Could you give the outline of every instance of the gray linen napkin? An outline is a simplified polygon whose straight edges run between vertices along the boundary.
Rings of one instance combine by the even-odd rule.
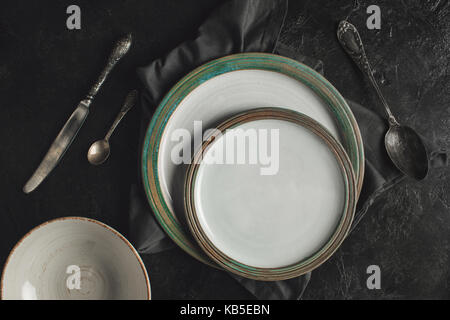
[[[302,56],[285,45],[277,42],[287,10],[287,0],[233,0],[227,2],[213,12],[209,18],[201,25],[195,38],[182,43],[164,57],[152,62],[147,66],[138,69],[138,74],[143,84],[141,99],[142,112],[141,135],[141,143],[144,136],[146,128],[156,107],[166,92],[181,78],[196,67],[213,59],[234,53],[245,52],[272,52],[298,60],[323,73],[323,64],[318,60]],[[403,178],[390,161],[383,146],[383,140],[387,127],[385,120],[370,110],[352,101],[348,101],[361,129],[365,149],[366,167],[363,187],[358,204],[353,229],[362,218],[376,198]],[[168,238],[155,219],[140,185],[131,189],[130,220],[130,238],[141,254],[154,254],[174,247],[174,243]],[[309,281],[311,274],[284,281],[266,282],[251,280],[229,274],[259,299],[300,299]],[[436,166],[447,164],[447,154],[438,148],[431,142],[427,146],[434,156],[432,164]]]

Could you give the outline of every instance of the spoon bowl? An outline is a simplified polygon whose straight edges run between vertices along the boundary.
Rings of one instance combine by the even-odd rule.
[[[99,140],[92,144],[88,151],[87,157],[89,162],[94,165],[99,165],[105,162],[108,158],[110,154],[110,145],[108,141],[103,139],[104,140]]]
[[[406,126],[396,125],[391,125],[385,136],[385,145],[388,155],[399,170],[405,174],[418,180],[421,180],[425,178],[428,172],[428,158],[426,149],[419,135],[412,129]]]
[[[94,165],[99,165],[105,162],[108,158],[110,154],[110,147],[109,140],[114,131],[120,122],[130,109],[135,105],[137,98],[138,94],[137,90],[132,90],[127,96],[119,113],[113,123],[108,132],[103,140],[99,140],[93,143],[90,147],[87,154],[87,158],[90,163]]]

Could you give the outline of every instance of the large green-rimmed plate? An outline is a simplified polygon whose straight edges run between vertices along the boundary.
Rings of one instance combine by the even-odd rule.
[[[194,70],[178,82],[168,93],[157,108],[147,130],[144,142],[142,156],[142,172],[144,188],[149,202],[158,221],[170,237],[186,252],[207,264],[212,264],[192,238],[183,220],[183,201],[184,175],[188,165],[175,165],[170,159],[173,148],[178,142],[173,142],[173,133],[178,129],[184,128],[193,133],[193,120],[203,120],[203,129],[211,128],[228,118],[238,113],[259,107],[275,107],[280,106],[304,113],[322,124],[341,142],[351,161],[356,177],[358,194],[361,189],[364,171],[364,157],[362,140],[357,123],[347,103],[335,88],[322,76],[310,68],[294,60],[272,54],[258,53],[246,53],[228,56],[207,63]]]

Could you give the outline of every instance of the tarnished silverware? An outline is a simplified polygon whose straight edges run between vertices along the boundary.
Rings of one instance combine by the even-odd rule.
[[[385,136],[385,147],[390,158],[397,168],[405,174],[417,180],[421,180],[425,178],[428,172],[428,155],[425,147],[420,137],[414,130],[409,127],[400,125],[394,116],[374,77],[372,69],[366,55],[362,41],[358,32],[355,26],[344,20],[339,23],[337,34],[338,40],[348,54],[367,77],[374,88],[382,103],[388,116],[389,129]]]
[[[137,98],[138,94],[137,90],[133,90],[128,94],[120,111],[116,118],[111,127],[104,138],[93,143],[89,149],[87,154],[87,158],[90,163],[94,165],[99,165],[105,162],[108,158],[110,154],[110,147],[109,140],[117,126],[130,109],[135,105]]]
[[[128,51],[132,42],[132,38],[131,34],[129,34],[117,42],[109,58],[106,66],[84,100],[79,103],[76,109],[67,121],[56,138],[39,166],[23,188],[23,191],[28,194],[37,188],[40,184],[57,165],[76,136],[79,130],[82,126],[89,112],[89,107],[105,80],[116,64]]]

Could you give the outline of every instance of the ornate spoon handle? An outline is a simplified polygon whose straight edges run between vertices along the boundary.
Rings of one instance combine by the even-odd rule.
[[[86,98],[90,104],[91,102],[110,73],[119,60],[127,53],[131,45],[132,41],[132,35],[128,33],[128,35],[121,39],[116,43],[114,48],[107,62],[107,64],[100,75],[98,79],[92,87],[88,94]]]
[[[117,126],[130,109],[135,105],[137,98],[138,94],[138,90],[133,90],[128,94],[120,111],[113,123],[111,127],[105,137],[104,140],[109,141],[110,138]]]
[[[393,114],[374,77],[372,69],[370,64],[367,58],[363,44],[360,36],[355,26],[344,20],[340,22],[338,27],[337,36],[340,43],[349,56],[350,56],[363,73],[368,77],[371,83],[378,95],[388,115],[388,120],[391,125],[399,125]]]

